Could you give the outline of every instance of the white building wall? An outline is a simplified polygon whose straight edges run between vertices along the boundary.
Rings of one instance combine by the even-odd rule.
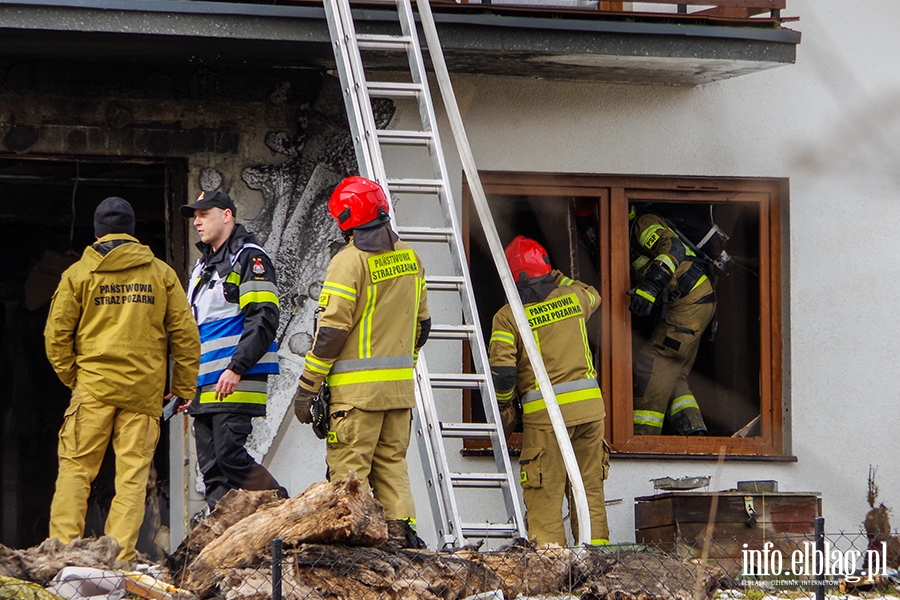
[[[789,178],[790,190],[786,204],[790,222],[784,242],[789,249],[789,265],[785,265],[784,299],[790,315],[783,332],[789,353],[784,364],[793,454],[797,462],[730,462],[638,459],[613,459],[606,497],[625,499],[608,510],[613,542],[633,541],[633,498],[653,493],[649,479],[662,476],[713,475],[709,490],[731,489],[739,479],[777,479],[781,491],[821,491],[827,531],[858,531],[866,511],[866,479],[870,463],[878,467],[879,501],[900,507],[900,472],[893,445],[900,420],[900,386],[897,381],[900,326],[896,297],[900,291],[900,273],[891,242],[900,221],[900,37],[896,34],[900,5],[890,0],[856,3],[834,0],[791,0],[783,15],[801,17],[787,26],[804,32],[795,65],[699,87],[620,85],[455,75],[452,79],[478,166],[484,170],[573,173]],[[266,458],[275,476],[295,494],[323,477],[324,445],[307,428],[292,421]],[[433,544],[431,522],[416,449],[409,454],[423,537]],[[447,128],[444,141],[451,172],[462,173]],[[416,116],[399,113],[392,125],[400,128]]]

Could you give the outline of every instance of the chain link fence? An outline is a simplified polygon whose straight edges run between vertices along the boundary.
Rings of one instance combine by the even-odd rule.
[[[0,598],[147,598],[173,600],[177,598],[359,600],[500,600],[514,598],[577,598],[581,600],[630,600],[726,598],[761,599],[765,594],[807,598],[852,594],[898,595],[896,570],[900,557],[900,539],[895,535],[870,536],[844,532],[835,534],[775,534],[760,538],[737,536],[730,539],[689,540],[652,544],[625,544],[595,547],[535,549],[522,540],[491,551],[464,549],[448,552],[403,549],[388,544],[378,547],[307,544],[283,549],[280,540],[273,540],[268,555],[251,564],[200,569],[189,566],[174,572],[155,565],[142,572],[125,572],[67,567],[47,581],[30,582],[0,576]]]

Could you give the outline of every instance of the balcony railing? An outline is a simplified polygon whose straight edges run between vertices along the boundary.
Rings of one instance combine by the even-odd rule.
[[[749,19],[781,22],[781,12],[786,6],[786,0],[655,0],[651,2],[633,2],[598,0],[432,0],[432,5],[439,9],[448,9],[455,7],[489,6],[503,10],[508,9],[538,10],[542,12],[581,13],[601,13],[609,17],[686,19],[743,21]],[[310,5],[319,4],[316,0],[213,0],[219,2],[242,3],[259,3],[289,5]],[[393,0],[359,0],[359,6],[384,4]]]
[[[487,4],[491,5],[588,9],[610,12],[640,13],[650,15],[668,14],[719,17],[743,19],[766,13],[776,19],[780,17],[780,11],[785,8],[786,0],[712,0],[701,1],[681,0],[659,0],[652,2],[627,2],[596,0],[460,0],[460,4]],[[455,0],[436,0],[436,4],[450,4]]]

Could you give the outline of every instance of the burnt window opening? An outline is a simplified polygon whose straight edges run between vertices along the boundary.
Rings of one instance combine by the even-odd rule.
[[[517,234],[537,240],[547,250],[553,268],[599,289],[598,253],[596,220],[598,203],[597,198],[569,196],[551,196],[508,194],[491,194],[488,199],[499,235],[505,247]],[[506,304],[506,298],[481,227],[473,226],[470,230],[469,242],[471,275],[484,339],[490,340],[492,316]],[[597,368],[599,313],[595,313],[587,322],[589,341]],[[483,423],[485,419],[480,393],[472,391],[470,406],[464,416]],[[510,448],[517,453],[521,447],[521,423],[510,440]]]
[[[664,202],[636,202],[629,205],[639,215],[649,213],[663,215],[672,227],[683,239],[688,250],[703,259],[703,249],[694,249],[714,223],[728,238],[725,247],[728,258],[720,268],[703,260],[697,262],[706,265],[706,274],[712,283],[716,298],[714,317],[702,333],[695,361],[687,376],[688,385],[698,404],[709,436],[723,436],[759,437],[760,396],[759,273],[759,206],[752,204]],[[643,319],[632,315],[632,365],[638,360],[638,353],[651,336],[661,317],[662,306],[658,303],[651,314]],[[708,216],[696,233],[678,225],[672,216],[686,211]],[[662,435],[676,435],[667,417],[662,429]],[[632,286],[639,283],[640,277],[632,270]],[[630,233],[632,249],[636,233],[632,227]]]
[[[502,244],[508,244],[516,234],[532,237],[546,247],[554,267],[599,289],[603,303],[587,324],[599,380],[607,408],[607,436],[615,453],[626,456],[695,455],[715,456],[723,445],[728,455],[784,456],[781,363],[781,198],[783,182],[771,180],[751,180],[484,173],[483,183]],[[649,318],[640,319],[629,313],[627,292],[638,280],[631,271],[629,210],[635,208],[639,213],[654,209],[667,214],[686,209],[696,214],[711,214],[716,225],[729,237],[725,248],[730,257],[723,272],[710,267],[710,278],[715,280],[717,306],[713,323],[705,329],[688,382],[709,432],[706,437],[688,437],[674,433],[667,421],[660,435],[634,434],[634,366],[640,350],[660,319],[659,305]],[[470,201],[469,190],[465,187],[464,222],[467,226],[469,261],[482,329],[489,340],[492,316],[506,301],[494,264]],[[474,392],[464,399],[463,418],[477,422],[485,420],[480,398]],[[489,448],[480,440],[465,440],[464,454],[480,454]],[[521,446],[520,433],[509,439],[513,452]]]
[[[21,549],[41,543],[48,535],[50,507],[58,469],[58,434],[72,392],[55,375],[45,355],[43,333],[52,297],[64,269],[79,259],[85,248],[94,241],[93,210],[107,196],[121,196],[131,203],[136,215],[135,236],[162,260],[183,259],[183,250],[174,250],[168,215],[176,201],[174,192],[183,188],[184,165],[176,162],[27,159],[0,156],[0,234],[6,242],[9,258],[0,278],[0,298],[3,304],[0,356],[0,410],[3,434],[0,438],[0,476],[4,485],[0,505],[0,544]],[[137,549],[153,556],[160,555],[152,540],[162,525],[168,525],[168,428],[163,426],[153,465],[156,477],[149,488],[145,519]],[[100,471],[92,486],[87,513],[85,536],[101,535],[114,491],[114,459],[110,445]]]

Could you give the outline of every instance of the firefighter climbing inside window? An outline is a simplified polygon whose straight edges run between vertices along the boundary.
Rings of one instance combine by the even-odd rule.
[[[604,496],[604,482],[608,474],[609,447],[604,439],[605,409],[588,340],[586,321],[599,308],[600,296],[596,289],[552,269],[547,252],[537,241],[518,235],[505,249],[506,257],[562,412],[584,484],[589,508],[592,544],[607,544],[609,535]],[[528,537],[539,546],[566,544],[562,507],[567,484],[566,470],[545,404],[508,303],[493,317],[489,362],[502,417],[506,423],[516,401],[522,403],[523,439],[520,460],[520,480],[527,512]]]
[[[339,480],[352,471],[369,488],[384,507],[391,538],[411,547],[422,546],[415,533],[415,509],[408,476],[406,457],[410,439],[412,412],[415,403],[413,369],[419,350],[427,340],[431,325],[427,306],[424,269],[420,258],[410,246],[400,240],[390,225],[388,198],[378,183],[356,175],[341,181],[330,197],[329,208],[348,244],[331,259],[319,300],[320,315],[312,349],[306,355],[304,368],[294,399],[295,414],[302,423],[312,423],[313,401],[323,382],[327,382],[331,395],[328,416],[326,460],[331,481]]]
[[[729,258],[723,247],[727,237],[713,223],[710,205],[674,204],[670,206],[655,204],[640,210],[633,205],[629,214],[631,233],[631,266],[637,282],[629,292],[631,313],[638,318],[648,317],[653,313],[656,324],[650,337],[635,356],[633,372],[634,433],[640,435],[706,435],[707,429],[699,406],[688,384],[688,377],[696,359],[702,335],[713,320],[716,311],[715,276]]]

